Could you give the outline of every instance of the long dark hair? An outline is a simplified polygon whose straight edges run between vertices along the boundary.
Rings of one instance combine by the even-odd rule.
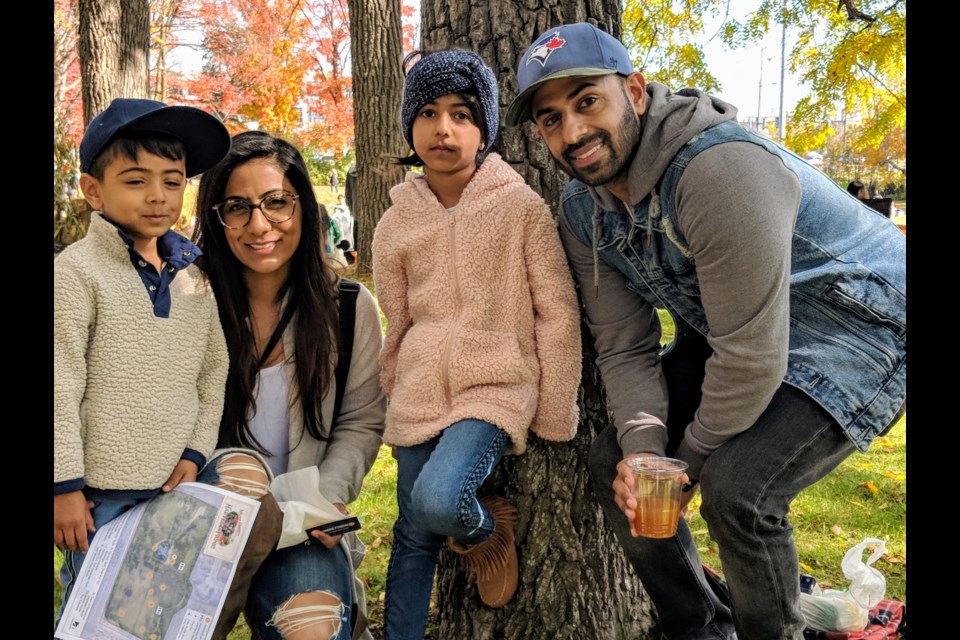
[[[324,258],[322,241],[327,231],[322,224],[320,211],[305,163],[299,151],[291,143],[264,132],[252,131],[235,135],[230,151],[222,161],[204,173],[200,182],[196,206],[196,224],[192,238],[204,253],[199,262],[217,298],[220,318],[226,337],[230,359],[224,406],[219,435],[219,446],[241,446],[267,453],[250,431],[248,417],[256,409],[254,392],[260,363],[250,322],[249,294],[243,276],[243,267],[227,244],[224,228],[212,207],[224,199],[227,182],[234,169],[254,159],[270,159],[276,163],[299,195],[297,207],[303,218],[300,242],[291,260],[289,275],[277,293],[277,302],[287,299],[283,317],[291,313],[295,339],[293,354],[285,354],[286,358],[293,357],[296,372],[297,390],[296,401],[301,405],[305,429],[313,438],[326,439],[322,428],[321,401],[331,382],[339,338],[337,277]]]

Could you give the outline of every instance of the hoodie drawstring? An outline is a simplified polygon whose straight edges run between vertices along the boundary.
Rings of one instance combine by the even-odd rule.
[[[599,256],[597,240],[600,232],[600,208],[598,203],[594,202],[594,209],[592,219],[592,245],[594,273],[595,297],[599,298]]]

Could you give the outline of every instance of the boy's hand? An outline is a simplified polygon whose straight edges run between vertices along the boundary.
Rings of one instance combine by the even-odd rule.
[[[92,514],[93,503],[88,501],[80,490],[54,496],[54,543],[62,548],[73,551],[80,551],[86,553],[88,549],[88,532],[93,533],[95,529]]]
[[[187,459],[181,459],[175,467],[171,475],[162,488],[162,492],[167,493],[183,482],[192,482],[196,480],[198,472],[197,464]]]

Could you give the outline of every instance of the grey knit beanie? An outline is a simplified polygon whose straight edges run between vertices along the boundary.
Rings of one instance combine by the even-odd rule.
[[[476,95],[483,111],[484,123],[477,123],[482,132],[485,145],[482,151],[487,151],[493,142],[499,129],[499,102],[497,81],[492,71],[476,53],[455,49],[448,49],[426,54],[412,67],[406,76],[401,111],[401,121],[405,138],[413,149],[413,124],[417,114],[424,105],[440,97],[453,93],[467,93]]]

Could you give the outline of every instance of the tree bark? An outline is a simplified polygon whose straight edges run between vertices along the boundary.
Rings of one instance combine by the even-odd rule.
[[[501,609],[485,608],[458,565],[456,556],[447,550],[441,554],[436,597],[438,613],[435,637],[469,640],[608,640],[648,638],[654,623],[652,605],[608,526],[592,492],[611,488],[593,486],[588,474],[587,459],[590,442],[609,421],[589,331],[583,326],[584,366],[580,401],[581,421],[576,439],[570,444],[548,444],[532,435],[526,455],[503,459],[483,489],[509,498],[520,508],[516,533],[520,567],[519,589],[513,600]],[[540,3],[489,0],[484,3],[463,3],[452,0],[422,0],[423,49],[432,50],[454,46],[478,52],[499,77],[501,118],[517,92],[516,70],[518,61],[533,39],[548,27],[568,22],[590,21],[619,37],[620,8],[616,0],[550,0]],[[503,129],[494,147],[545,199],[555,213],[567,177],[559,171],[529,122],[521,127]]]
[[[358,252],[357,271],[360,276],[369,276],[372,267],[371,248],[374,228],[382,215],[390,205],[389,190],[403,179],[404,172],[401,167],[392,163],[390,158],[407,155],[400,131],[399,115],[402,96],[403,78],[401,69],[402,49],[400,18],[400,0],[348,0],[352,57],[357,187],[353,197],[352,214],[355,220],[355,244]]]
[[[85,126],[115,98],[148,98],[150,16],[148,0],[79,0],[79,36],[78,41],[83,89],[84,120]]]

